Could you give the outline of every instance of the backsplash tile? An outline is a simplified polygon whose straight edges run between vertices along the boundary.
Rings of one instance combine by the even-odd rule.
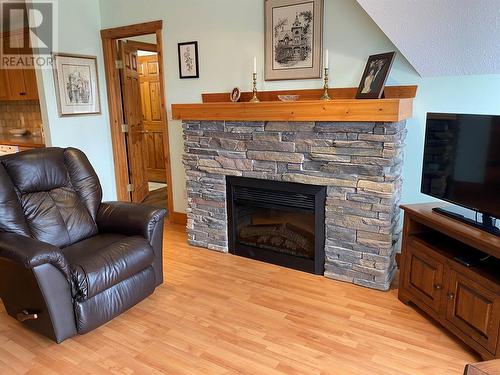
[[[39,102],[38,100],[34,100],[30,101],[0,101],[0,133],[7,133],[9,129],[18,128],[27,129],[33,135],[42,135],[42,121]]]

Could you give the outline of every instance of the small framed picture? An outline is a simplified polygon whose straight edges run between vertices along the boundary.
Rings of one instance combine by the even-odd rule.
[[[369,56],[365,69],[360,82],[356,96],[357,99],[377,99],[382,97],[384,87],[395,57],[396,53],[395,51],[386,53]]]
[[[179,72],[180,79],[191,78],[199,78],[198,53],[198,41],[193,41],[191,42],[178,43]]]
[[[60,117],[64,116],[92,114],[101,114],[97,67],[97,61],[96,56],[91,56],[68,54],[57,53],[53,55],[53,69],[56,91],[56,98]]]
[[[230,94],[230,98],[231,102],[238,102],[240,99],[241,95],[241,91],[238,87],[234,87],[236,88],[233,88]]]

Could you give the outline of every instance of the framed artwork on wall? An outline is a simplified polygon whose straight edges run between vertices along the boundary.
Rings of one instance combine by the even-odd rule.
[[[190,78],[199,78],[198,45],[198,41],[188,42],[178,43],[179,72],[179,76],[181,79]]]
[[[97,114],[101,113],[97,68],[97,60],[96,56],[55,53],[53,56],[53,72],[55,83],[57,104],[60,117],[74,115]]]
[[[386,53],[369,56],[368,60],[363,73],[356,96],[357,99],[377,99],[382,97],[385,84],[394,60],[396,52],[389,52]]]
[[[323,17],[323,0],[265,0],[265,80],[280,80],[320,78],[322,66],[322,39]]]

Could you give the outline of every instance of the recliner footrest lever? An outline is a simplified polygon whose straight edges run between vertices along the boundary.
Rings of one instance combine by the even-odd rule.
[[[23,322],[27,320],[34,320],[38,319],[38,314],[34,313],[30,313],[26,310],[23,310],[23,311],[17,314],[17,320],[21,322]]]

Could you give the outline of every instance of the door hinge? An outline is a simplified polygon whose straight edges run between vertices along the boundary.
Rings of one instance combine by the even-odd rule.
[[[122,124],[121,127],[121,129],[123,133],[127,133],[129,132],[129,128],[128,124]]]
[[[134,185],[132,184],[128,184],[127,187],[127,192],[133,192],[134,190]]]
[[[123,69],[123,61],[121,60],[115,60],[115,65],[116,69]]]

